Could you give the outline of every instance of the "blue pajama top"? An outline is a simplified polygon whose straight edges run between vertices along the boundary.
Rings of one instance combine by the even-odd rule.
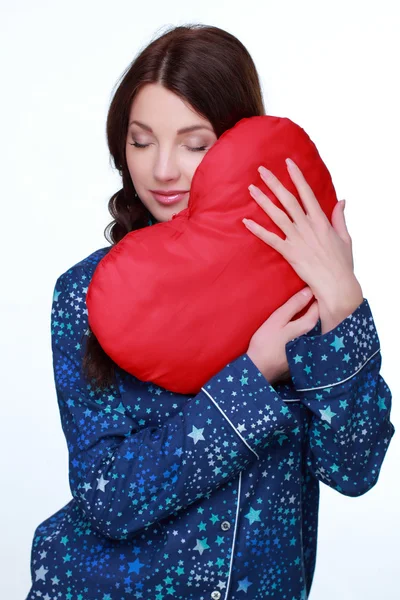
[[[85,297],[94,269],[111,247],[99,249],[63,273],[56,281],[51,312],[51,334],[55,383],[61,422],[69,452],[69,481],[73,499],[35,528],[30,561],[32,584],[26,600],[240,600],[245,599],[306,600],[309,594],[315,567],[320,481],[347,496],[361,496],[374,486],[395,428],[390,420],[391,392],[380,373],[381,361],[380,343],[367,298],[332,331],[321,335],[320,319],[313,330],[286,343],[286,351],[292,381],[271,385],[245,353],[208,380],[197,395],[182,395],[140,380],[117,367],[116,383],[102,390],[80,373],[88,324]]]

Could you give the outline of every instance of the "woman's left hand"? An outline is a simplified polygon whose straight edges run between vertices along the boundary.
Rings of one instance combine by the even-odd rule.
[[[279,208],[257,187],[252,185],[248,188],[253,198],[283,232],[286,236],[285,240],[251,220],[245,218],[243,222],[250,231],[281,254],[290,264],[299,276],[311,289],[318,302],[323,330],[329,331],[355,310],[363,302],[363,294],[359,283],[354,274],[354,263],[352,249],[352,241],[347,228],[341,203],[336,204],[332,213],[332,225],[325,214],[298,166],[294,162],[288,161],[288,172],[296,188],[305,208],[305,212],[295,196],[287,190],[272,172],[261,166],[259,170],[260,176],[282,204],[288,214]]]

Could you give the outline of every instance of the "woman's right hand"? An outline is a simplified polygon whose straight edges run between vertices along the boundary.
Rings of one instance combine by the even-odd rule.
[[[290,378],[290,373],[286,355],[286,343],[293,339],[310,331],[316,324],[319,318],[318,301],[314,302],[303,316],[293,321],[290,320],[308,304],[313,295],[311,289],[307,286],[293,296],[274,312],[270,316],[253,335],[250,341],[247,354],[252,361],[262,373],[269,383],[280,381]]]

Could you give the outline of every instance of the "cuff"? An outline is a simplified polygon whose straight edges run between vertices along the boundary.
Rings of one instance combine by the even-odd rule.
[[[257,448],[265,448],[273,439],[277,439],[280,443],[286,438],[285,430],[288,426],[291,430],[296,426],[294,417],[288,407],[273,387],[269,383],[246,353],[227,364],[225,368],[208,381],[202,389],[214,403],[247,446],[256,454]]]
[[[293,339],[286,344],[286,354],[293,383],[297,391],[308,391],[338,384],[355,375],[380,349],[380,344],[374,321],[368,301],[364,298],[362,303],[355,310],[331,331],[321,335],[304,335]]]

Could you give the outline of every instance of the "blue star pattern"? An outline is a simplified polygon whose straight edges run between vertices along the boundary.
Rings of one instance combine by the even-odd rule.
[[[83,376],[81,366],[88,324],[85,299],[88,285],[98,263],[111,248],[100,249],[66,271],[55,282],[51,314],[51,337],[56,394],[69,457],[69,478],[72,500],[34,529],[30,563],[32,584],[26,600],[165,600],[234,600],[247,599],[306,600],[310,592],[315,566],[320,481],[349,496],[363,495],[375,484],[395,427],[390,423],[391,392],[379,373],[381,362],[378,336],[367,299],[331,332],[321,335],[319,322],[313,330],[287,343],[286,350],[292,381],[271,385],[245,353],[212,377],[196,395],[179,395],[149,382],[143,382],[117,367],[115,384],[101,389]]]
[[[357,496],[369,490],[376,483],[381,463],[395,429],[390,421],[391,392],[383,379],[379,374],[382,360],[379,340],[368,301],[365,297],[360,306],[334,329],[324,335],[307,335],[291,340],[286,346],[286,353],[290,368],[292,381],[304,405],[310,410],[312,417],[309,432],[309,445],[307,451],[307,463],[314,476],[336,490],[349,496]]]

